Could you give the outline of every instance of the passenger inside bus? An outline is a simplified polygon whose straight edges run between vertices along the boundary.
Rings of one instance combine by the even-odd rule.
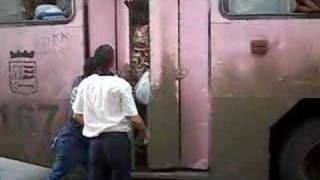
[[[39,20],[58,20],[65,19],[66,16],[64,11],[57,6],[57,4],[56,0],[42,0],[40,4],[36,7],[34,14],[34,19]]]
[[[267,0],[269,1],[261,0],[254,0],[250,1],[246,0],[225,0],[223,6],[224,4],[224,9],[227,13],[237,15],[242,15],[251,14],[249,15],[267,14],[274,15],[281,14],[310,13],[319,13],[320,11],[320,0]]]
[[[129,9],[130,23],[130,34],[133,36],[130,36],[130,47],[131,51],[130,56],[130,64],[125,68],[127,73],[126,77],[134,88],[134,92],[137,102],[137,106],[139,113],[145,121],[146,125],[148,125],[147,105],[151,97],[150,84],[149,80],[150,56],[150,50],[149,27],[149,0],[126,0],[125,3]],[[137,135],[134,142],[135,146],[133,148],[133,158],[135,162],[133,168],[138,171],[142,170],[147,168],[147,148],[141,144],[143,144],[142,138]]]
[[[300,13],[316,13],[320,12],[320,1],[318,0],[296,0],[295,8],[295,12]]]

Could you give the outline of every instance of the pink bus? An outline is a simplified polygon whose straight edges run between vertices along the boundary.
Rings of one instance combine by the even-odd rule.
[[[139,179],[214,179],[277,180],[314,180],[320,178],[320,81],[320,49],[317,45],[317,35],[320,31],[320,15],[317,11],[307,12],[298,11],[299,3],[308,6],[301,0],[200,0],[148,0],[148,17],[151,82],[153,95],[152,102],[148,105],[145,117],[152,134],[152,141],[146,148],[136,147],[135,170],[132,177]],[[40,179],[46,176],[52,160],[50,149],[50,141],[67,117],[69,104],[68,99],[72,79],[79,75],[85,58],[90,56],[96,47],[105,43],[112,44],[116,50],[117,58],[116,70],[122,71],[126,65],[132,62],[132,28],[131,17],[134,13],[124,4],[124,0],[57,0],[57,6],[66,12],[65,19],[49,20],[36,20],[33,13],[35,1],[11,0],[1,0],[0,5],[0,82],[0,179]]]

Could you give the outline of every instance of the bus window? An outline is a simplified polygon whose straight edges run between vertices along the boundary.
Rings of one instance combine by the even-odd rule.
[[[296,0],[296,1],[294,5],[294,12],[301,13],[319,13],[320,11],[320,1],[318,0]]]
[[[0,3],[0,23],[11,23],[20,22],[37,21],[41,21],[46,20],[44,21],[61,20],[66,19],[71,16],[72,12],[72,0],[2,0]]]
[[[227,14],[234,15],[284,15],[288,14],[307,13],[316,13],[320,12],[320,0],[267,0],[269,1],[263,0],[224,0],[223,5],[223,9]]]

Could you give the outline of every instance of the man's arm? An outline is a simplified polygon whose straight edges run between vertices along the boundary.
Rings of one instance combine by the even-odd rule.
[[[73,115],[73,119],[77,122],[82,125],[84,125],[84,119],[82,114],[78,114],[74,113]]]
[[[138,131],[138,132],[144,136],[145,142],[143,143],[147,144],[150,140],[150,136],[151,137],[149,132],[145,126],[144,122],[140,116],[136,107],[133,96],[131,86],[128,84],[126,88],[122,89],[121,98],[122,96],[122,109],[124,114],[128,119],[132,121],[133,125]]]
[[[139,116],[141,115],[135,115],[137,116],[133,116],[129,117],[132,122],[134,127],[138,130],[138,133],[144,136],[144,143],[147,144],[148,144],[151,138],[151,134],[150,133],[147,129],[141,117]]]
[[[82,95],[83,97],[83,89],[79,84],[77,92],[76,94],[77,94],[72,106],[73,113],[72,115],[73,119],[79,123],[79,124],[84,125],[83,111],[84,103]]]

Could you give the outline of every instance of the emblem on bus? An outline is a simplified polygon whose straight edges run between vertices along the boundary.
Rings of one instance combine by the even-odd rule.
[[[22,51],[12,52],[11,50],[10,55],[11,59],[9,62],[10,84],[10,88],[13,93],[27,95],[36,93],[38,89],[37,72],[37,66],[36,61],[33,61],[33,60],[35,53],[34,51],[26,51],[20,52]]]

